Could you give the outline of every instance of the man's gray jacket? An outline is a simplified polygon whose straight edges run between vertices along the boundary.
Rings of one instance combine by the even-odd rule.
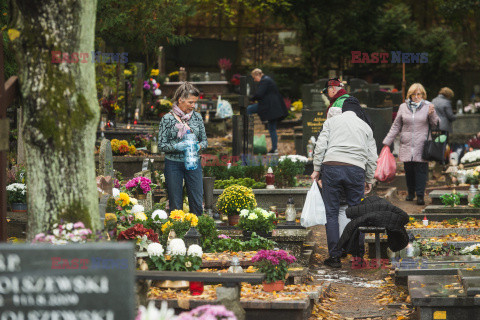
[[[313,161],[314,171],[320,171],[323,162],[333,161],[351,164],[359,167],[365,170],[366,178],[366,183],[373,183],[376,166],[377,156],[376,144],[374,139],[372,130],[369,125],[362,120],[352,111],[347,111],[339,115],[326,120],[323,125],[323,128],[317,140],[315,148]]]

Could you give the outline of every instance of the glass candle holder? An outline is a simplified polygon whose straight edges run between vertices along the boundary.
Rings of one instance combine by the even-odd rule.
[[[204,283],[200,281],[191,281],[190,280],[189,285],[190,294],[194,296],[203,294],[204,288]]]

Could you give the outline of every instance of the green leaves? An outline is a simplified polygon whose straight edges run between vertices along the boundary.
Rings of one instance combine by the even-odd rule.
[[[446,194],[440,197],[440,198],[442,202],[445,206],[449,206],[453,207],[460,204],[460,198],[459,194],[455,194]]]

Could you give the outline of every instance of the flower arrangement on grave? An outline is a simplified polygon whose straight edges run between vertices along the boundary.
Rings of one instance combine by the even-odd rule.
[[[218,60],[218,65],[221,70],[227,70],[231,69],[232,65],[230,59],[226,58],[222,58]]]
[[[266,274],[265,282],[270,283],[284,280],[288,271],[288,266],[292,263],[296,261],[296,258],[287,252],[283,250],[261,250],[252,258],[252,262],[254,262],[259,272]]]
[[[291,104],[291,108],[290,110],[294,112],[298,112],[302,111],[303,107],[303,101],[301,99],[296,101]]]
[[[150,301],[147,307],[140,305],[135,320],[153,320],[151,319],[160,320],[173,320],[177,319],[174,309],[168,308],[168,305],[166,301],[162,301],[160,309],[156,309],[155,302]]]
[[[25,184],[27,175],[26,171],[26,167],[22,164],[17,164],[10,167],[12,168],[7,168],[7,184],[18,183]]]
[[[156,113],[159,115],[163,113],[167,113],[171,111],[172,106],[172,102],[170,100],[166,99],[158,99],[156,105]]]
[[[249,251],[266,250],[270,250],[279,245],[271,240],[262,237],[258,235],[253,231],[251,237],[248,241],[243,241],[239,239],[232,239],[224,234],[218,235],[217,239],[213,242],[213,246],[207,249],[210,252],[222,252],[229,251],[227,252]],[[204,244],[202,241],[202,247]]]
[[[478,195],[475,195],[471,202],[473,206],[473,207],[478,208],[480,208],[480,194],[476,194]]]
[[[235,86],[239,86],[240,84],[240,79],[241,75],[239,74],[234,74],[230,80],[230,83]]]
[[[177,82],[179,79],[179,71],[174,71],[168,74],[169,81],[170,80],[172,82]]]
[[[135,194],[146,194],[151,191],[153,185],[151,180],[145,177],[137,177],[128,181],[125,186],[128,191]]]
[[[480,255],[480,244],[473,244],[475,245],[468,246],[460,250],[460,254],[465,255]]]
[[[476,149],[480,149],[480,132],[475,135],[477,136],[475,136],[468,141],[468,146],[471,148]]]
[[[239,222],[238,227],[246,231],[261,233],[268,233],[272,231],[276,227],[274,223],[276,220],[276,215],[274,212],[265,210],[258,207],[252,210],[244,209],[240,211],[240,218]]]
[[[153,242],[159,242],[158,236],[159,235],[152,230],[153,229],[149,229],[145,228],[142,224],[135,224],[135,225],[123,231],[118,234],[117,239],[118,241],[125,240],[130,240],[141,241],[142,237],[145,236],[149,240]]]
[[[444,206],[448,206],[452,207],[456,206],[460,204],[460,195],[456,193],[452,193],[450,194],[444,194],[444,195],[440,197],[442,204],[444,204]]]
[[[225,305],[203,305],[193,309],[190,311],[181,313],[176,320],[183,320],[204,319],[227,320],[235,320],[237,319],[235,315],[232,311],[226,309]]]
[[[116,155],[123,155],[128,154],[133,155],[136,153],[136,149],[134,145],[129,145],[129,143],[125,140],[112,139],[111,141],[112,153]]]
[[[199,219],[195,214],[191,213],[186,213],[182,210],[173,210],[170,214],[167,221],[161,226],[162,238],[165,242],[168,237],[170,230],[174,230],[177,237],[182,238],[191,227],[196,227],[198,223]]]
[[[308,162],[308,158],[300,155],[289,155],[287,156],[282,156],[279,158],[278,165],[273,168],[276,184],[280,187],[295,187],[297,184],[297,180],[295,176],[299,175],[304,173],[306,163]]]
[[[193,244],[189,246],[188,251],[183,240],[178,238],[176,238],[171,240],[168,246],[167,251],[164,256],[165,251],[161,243],[152,243],[148,245],[147,250],[149,257],[149,261],[147,262],[150,270],[187,271],[195,271],[199,269],[202,263],[203,250],[199,245]]]
[[[462,157],[461,162],[462,163],[469,163],[473,162],[480,161],[480,150],[475,150],[467,153]]]
[[[413,244],[414,248],[418,251],[421,256],[444,256],[454,254],[458,254],[456,249],[454,245],[449,246],[446,242],[442,243],[436,241],[431,239],[414,240]]]
[[[143,87],[146,92],[145,94],[148,94],[152,96],[160,96],[161,94],[161,90],[159,89],[160,85],[154,78],[150,78],[146,80],[145,79]]]
[[[12,204],[15,203],[20,203],[25,204],[27,201],[27,188],[25,184],[23,183],[12,183],[6,187],[7,192],[8,196],[8,203]]]
[[[228,216],[239,215],[241,210],[245,209],[252,210],[257,206],[257,203],[252,189],[243,186],[237,185],[233,185],[226,188],[219,197],[216,205],[218,210],[224,214]]]
[[[466,113],[475,113],[480,112],[480,102],[472,102],[464,107],[465,114]]]
[[[46,233],[40,233],[35,236],[33,242],[36,243],[49,243],[57,245],[63,245],[69,243],[84,243],[92,237],[92,232],[90,229],[86,228],[83,222],[75,222],[77,223],[54,224],[52,230]]]
[[[249,188],[256,189],[263,189],[266,187],[266,183],[261,181],[257,181],[254,179],[248,177],[240,178],[236,178],[230,177],[229,179],[225,180],[215,180],[214,184],[214,188],[217,189],[224,189],[232,185],[241,185]]]

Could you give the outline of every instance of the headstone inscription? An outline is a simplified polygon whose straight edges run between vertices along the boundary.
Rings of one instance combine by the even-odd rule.
[[[309,139],[313,136],[316,140],[321,130],[322,130],[323,124],[326,120],[326,111],[321,111],[303,110],[302,113],[303,132],[302,141],[302,155],[306,155],[306,149]]]
[[[42,244],[37,245],[23,244],[0,244],[0,319],[121,319],[130,320],[135,318],[134,275],[134,247],[132,243],[91,243],[82,245],[72,244],[57,246]]]
[[[324,102],[322,90],[324,89],[325,84],[327,80],[322,79],[312,84],[305,84],[301,86],[301,92],[303,104],[305,109],[313,110],[317,110],[322,109],[327,107]]]

